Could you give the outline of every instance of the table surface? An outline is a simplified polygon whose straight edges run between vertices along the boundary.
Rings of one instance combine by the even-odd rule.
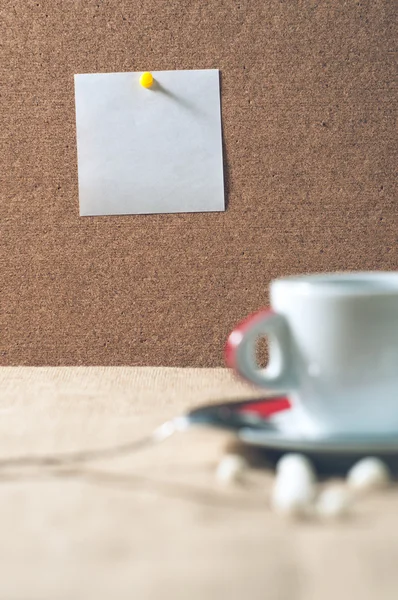
[[[228,398],[249,397],[258,393],[236,381],[227,370],[111,367],[79,367],[43,368],[7,367],[0,369],[0,566],[0,600],[103,598],[171,599],[242,598],[276,600],[395,599],[397,594],[398,526],[397,494],[395,490],[361,501],[350,520],[342,524],[289,523],[275,516],[268,507],[272,474],[264,469],[250,473],[245,487],[222,488],[215,482],[214,468],[229,439],[219,432],[193,431],[172,437],[162,444],[136,453],[117,453],[101,460],[71,463],[60,467],[49,464],[6,464],[3,459],[24,455],[31,457],[63,452],[114,447],[139,439],[165,420],[199,403]]]

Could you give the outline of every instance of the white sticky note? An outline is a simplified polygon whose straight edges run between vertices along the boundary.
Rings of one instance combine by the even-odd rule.
[[[225,210],[224,196],[219,76],[219,70],[152,71],[155,85],[148,89],[141,86],[139,80],[141,73],[75,74],[75,90],[80,214],[84,216],[95,215],[221,211]]]

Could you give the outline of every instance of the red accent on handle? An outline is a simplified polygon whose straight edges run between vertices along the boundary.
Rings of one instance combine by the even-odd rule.
[[[252,314],[238,324],[236,328],[232,331],[227,340],[224,353],[226,365],[239,373],[239,370],[236,361],[236,350],[247,331],[252,328],[252,326],[263,320],[265,318],[275,313],[272,309],[264,309]]]

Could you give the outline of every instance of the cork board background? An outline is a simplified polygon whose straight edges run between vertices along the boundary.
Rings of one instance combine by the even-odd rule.
[[[183,0],[35,0],[2,0],[0,8],[0,119],[1,269],[0,364],[51,365],[142,365],[213,366],[222,365],[224,339],[237,320],[267,303],[267,287],[271,279],[285,274],[342,269],[398,269],[397,209],[394,180],[396,161],[396,19],[394,3],[386,0],[367,1]],[[79,218],[78,203],[73,73],[176,69],[219,68],[221,72],[227,213]]]

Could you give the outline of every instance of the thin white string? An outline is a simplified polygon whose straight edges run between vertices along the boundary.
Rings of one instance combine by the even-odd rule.
[[[48,466],[61,466],[73,463],[85,462],[119,457],[121,455],[136,452],[149,446],[163,442],[176,432],[186,430],[189,425],[189,421],[187,417],[181,416],[166,422],[157,428],[150,434],[134,441],[112,447],[89,450],[82,450],[44,455],[24,455],[12,457],[6,457],[0,458],[0,468],[9,467]]]

